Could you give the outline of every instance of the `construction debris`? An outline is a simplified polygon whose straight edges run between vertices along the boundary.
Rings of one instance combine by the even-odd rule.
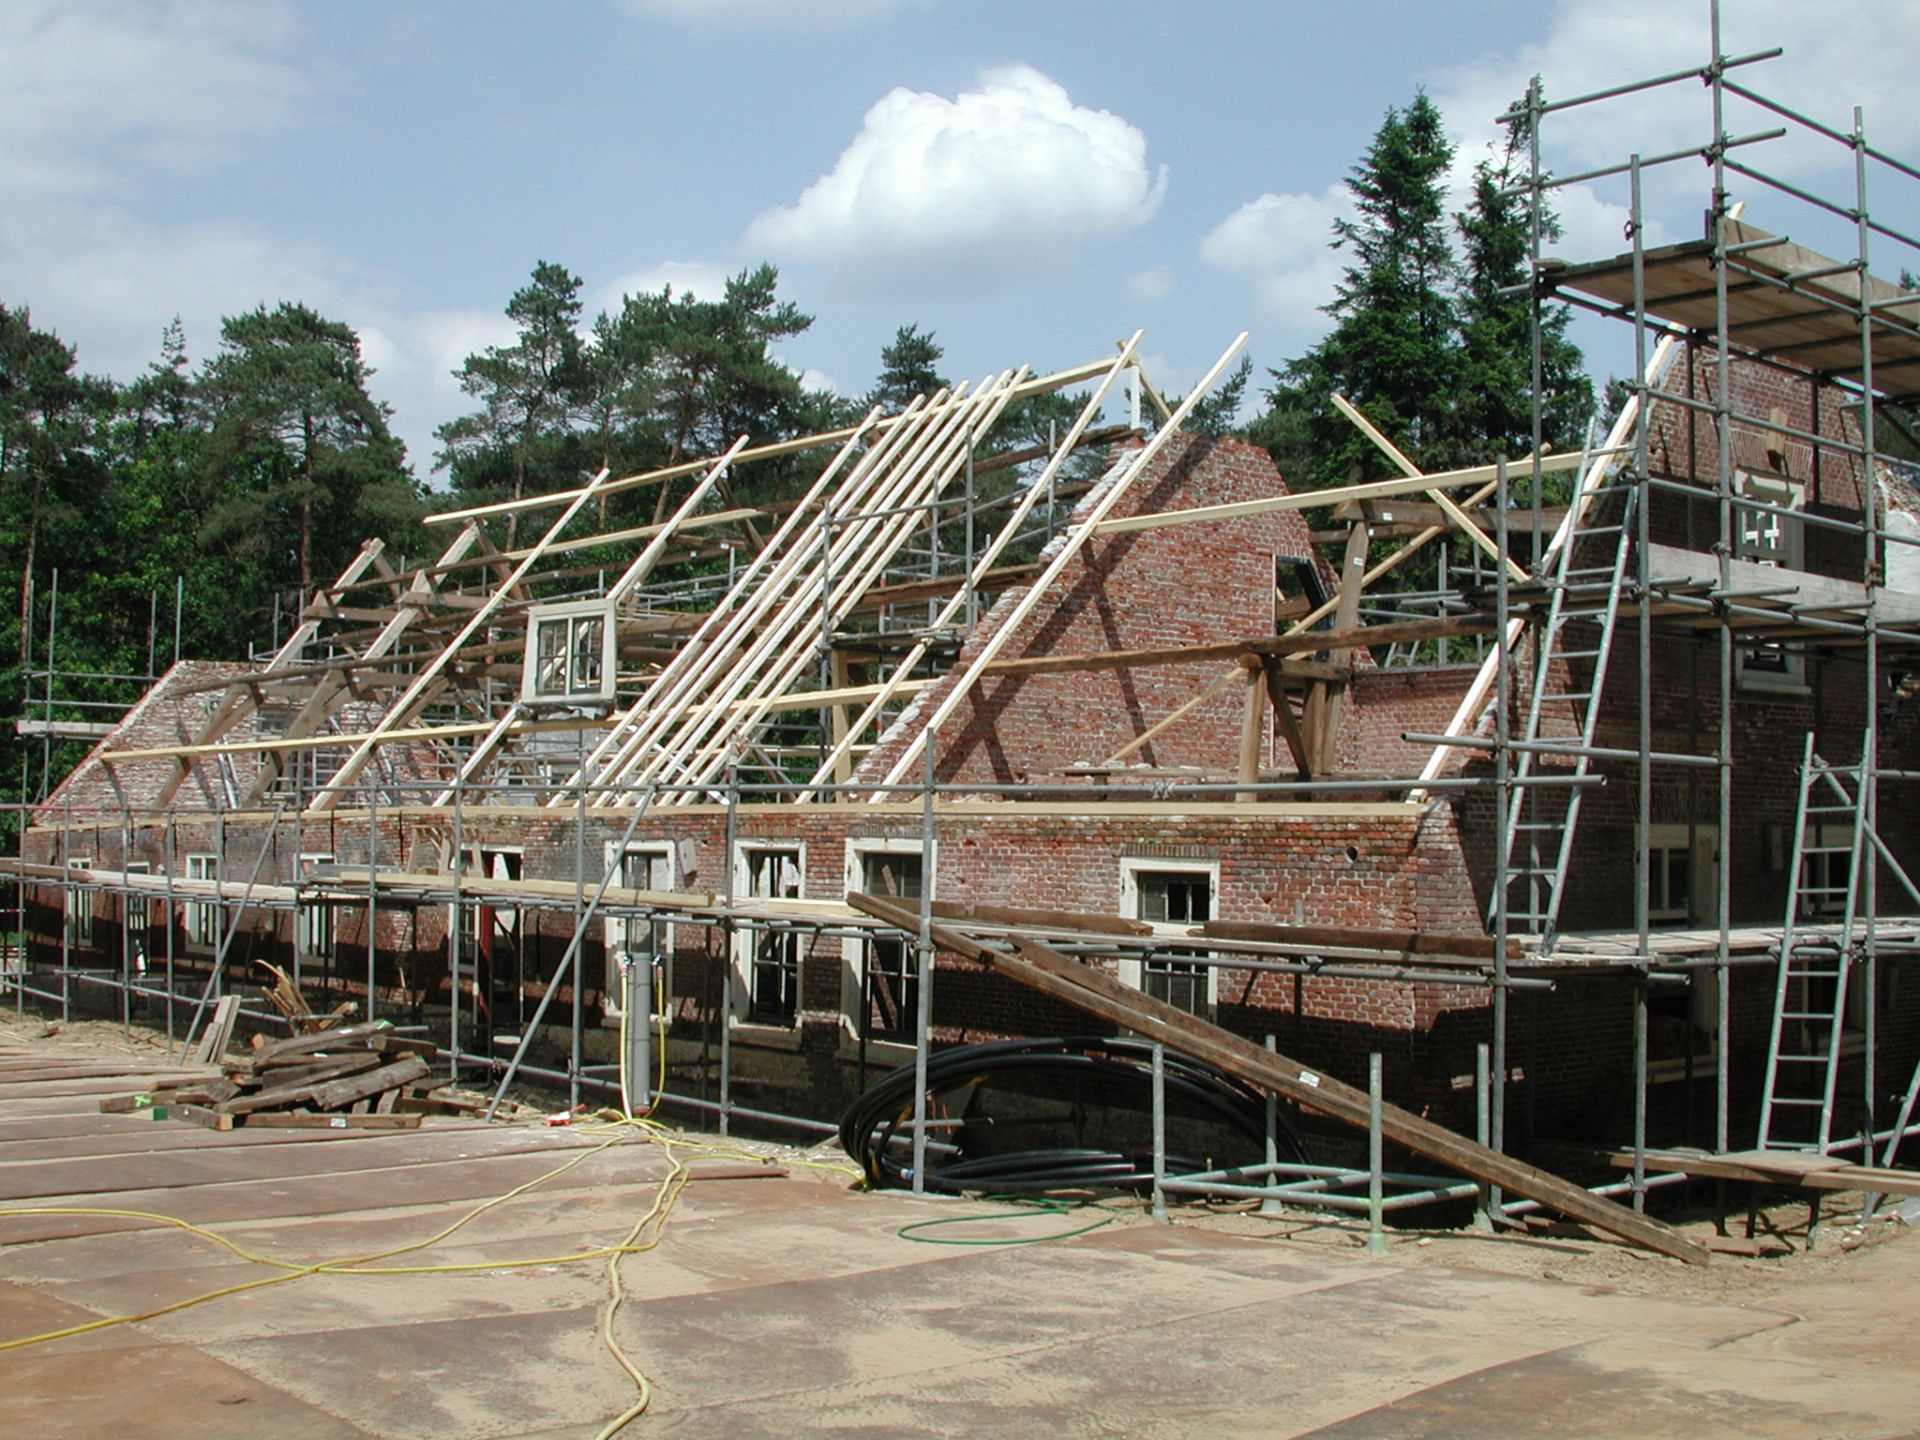
[[[432,1043],[399,1035],[387,1020],[290,1037],[267,1045],[242,1058],[223,1061],[220,1077],[173,1082],[139,1094],[102,1099],[102,1112],[122,1112],[152,1107],[156,1118],[181,1118],[224,1131],[240,1125],[397,1129],[418,1127],[424,1113],[461,1113],[478,1108],[436,1096],[450,1081],[424,1082],[431,1068],[423,1057],[434,1054]]]

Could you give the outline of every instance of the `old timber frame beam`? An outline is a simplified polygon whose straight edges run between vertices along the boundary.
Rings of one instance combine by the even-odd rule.
[[[1369,1126],[1368,1094],[1129,987],[1100,969],[1079,963],[1029,938],[1012,936],[1015,955],[995,950],[950,927],[933,922],[928,933],[934,947],[986,964],[1001,974],[1081,1010],[1214,1065],[1248,1083],[1358,1129]],[[1482,1183],[1490,1184],[1637,1245],[1697,1266],[1709,1263],[1707,1247],[1668,1226],[1390,1104],[1382,1108],[1382,1132],[1394,1143]],[[922,933],[919,911],[861,892],[846,896],[851,906],[910,935]]]

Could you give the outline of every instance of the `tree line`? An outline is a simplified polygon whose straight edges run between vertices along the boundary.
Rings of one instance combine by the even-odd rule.
[[[29,670],[44,664],[52,576],[58,574],[60,668],[130,676],[171,655],[175,577],[181,582],[180,645],[187,656],[235,659],[291,625],[291,598],[333,578],[371,534],[387,540],[389,557],[421,558],[429,542],[419,520],[434,498],[410,467],[351,327],[292,301],[224,318],[215,349],[195,364],[178,321],[166,330],[155,362],[127,384],[85,373],[74,350],[23,307],[0,305],[0,567],[18,583],[17,603],[0,616],[0,716],[21,714]],[[1348,181],[1354,212],[1329,239],[1346,261],[1324,339],[1279,370],[1251,405],[1248,361],[1195,411],[1193,429],[1243,435],[1269,447],[1294,490],[1376,475],[1380,460],[1330,403],[1342,393],[1430,470],[1523,453],[1532,445],[1530,227],[1557,236],[1553,214],[1534,215],[1522,190],[1523,130],[1476,166],[1465,210],[1448,215],[1446,178],[1454,158],[1436,106],[1423,93],[1388,114]],[[602,468],[630,474],[717,452],[742,433],[767,442],[850,424],[875,403],[892,409],[946,383],[936,336],[906,324],[883,350],[872,389],[855,398],[809,389],[776,351],[813,324],[780,290],[773,265],[746,268],[711,300],[663,286],[586,320],[578,275],[544,260],[505,304],[513,339],[467,356],[455,373],[472,408],[438,429],[431,463],[457,503],[481,503],[563,488]],[[1559,306],[1542,312],[1541,391],[1545,441],[1560,447],[1580,443],[1594,396]],[[751,469],[721,504],[772,504],[798,493],[816,460],[803,455]],[[1010,448],[1042,443],[1078,411],[1073,398],[1050,394],[1012,409],[1001,442]],[[608,526],[662,517],[685,491],[661,485],[609,497]],[[23,750],[10,728],[0,739],[0,783],[18,799]],[[105,681],[60,687],[64,698],[127,698]]]

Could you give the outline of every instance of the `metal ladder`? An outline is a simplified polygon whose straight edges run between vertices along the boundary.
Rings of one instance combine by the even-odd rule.
[[[1796,815],[1794,844],[1779,952],[1776,991],[1759,1125],[1758,1148],[1826,1153],[1830,1145],[1849,974],[1857,942],[1859,886],[1866,832],[1864,766],[1843,767],[1826,764],[1815,752],[1812,732],[1806,738]],[[1807,928],[1822,913],[1839,917],[1838,933]],[[1844,843],[1822,843],[1821,829],[1845,825]],[[1829,859],[1846,856],[1845,879],[1836,884]],[[1809,862],[1819,873],[1809,882]]]
[[[1549,707],[1568,704],[1573,735],[1556,737],[1577,748],[1571,772],[1576,779],[1590,773],[1594,738],[1632,538],[1637,486],[1618,484],[1596,491],[1585,512],[1588,519],[1612,512],[1617,520],[1579,525],[1560,548],[1549,611],[1531,684],[1522,741],[1539,742]],[[1504,843],[1507,862],[1507,904],[1510,930],[1544,937],[1543,949],[1551,948],[1584,786],[1577,783],[1564,788],[1524,787],[1509,817]],[[1598,635],[1590,648],[1564,649],[1567,625],[1577,620],[1598,625]],[[1522,748],[1513,772],[1516,781],[1536,774],[1542,753]],[[1602,586],[1605,598],[1601,610],[1569,612],[1569,601],[1591,600]],[[1611,545],[1611,552],[1596,564],[1592,540]],[[1557,668],[1571,689],[1552,689]],[[1584,683],[1572,667],[1589,666]]]

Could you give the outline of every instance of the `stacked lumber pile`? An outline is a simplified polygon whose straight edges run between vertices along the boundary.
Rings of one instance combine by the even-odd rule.
[[[219,1078],[176,1082],[139,1095],[114,1097],[101,1102],[103,1112],[155,1108],[157,1118],[180,1118],[225,1131],[238,1125],[392,1129],[417,1127],[425,1113],[467,1113],[481,1104],[434,1095],[449,1081],[426,1082],[434,1047],[427,1041],[399,1035],[385,1020],[297,1034],[271,1044],[256,1038],[256,1048],[243,1057],[222,1059]]]

